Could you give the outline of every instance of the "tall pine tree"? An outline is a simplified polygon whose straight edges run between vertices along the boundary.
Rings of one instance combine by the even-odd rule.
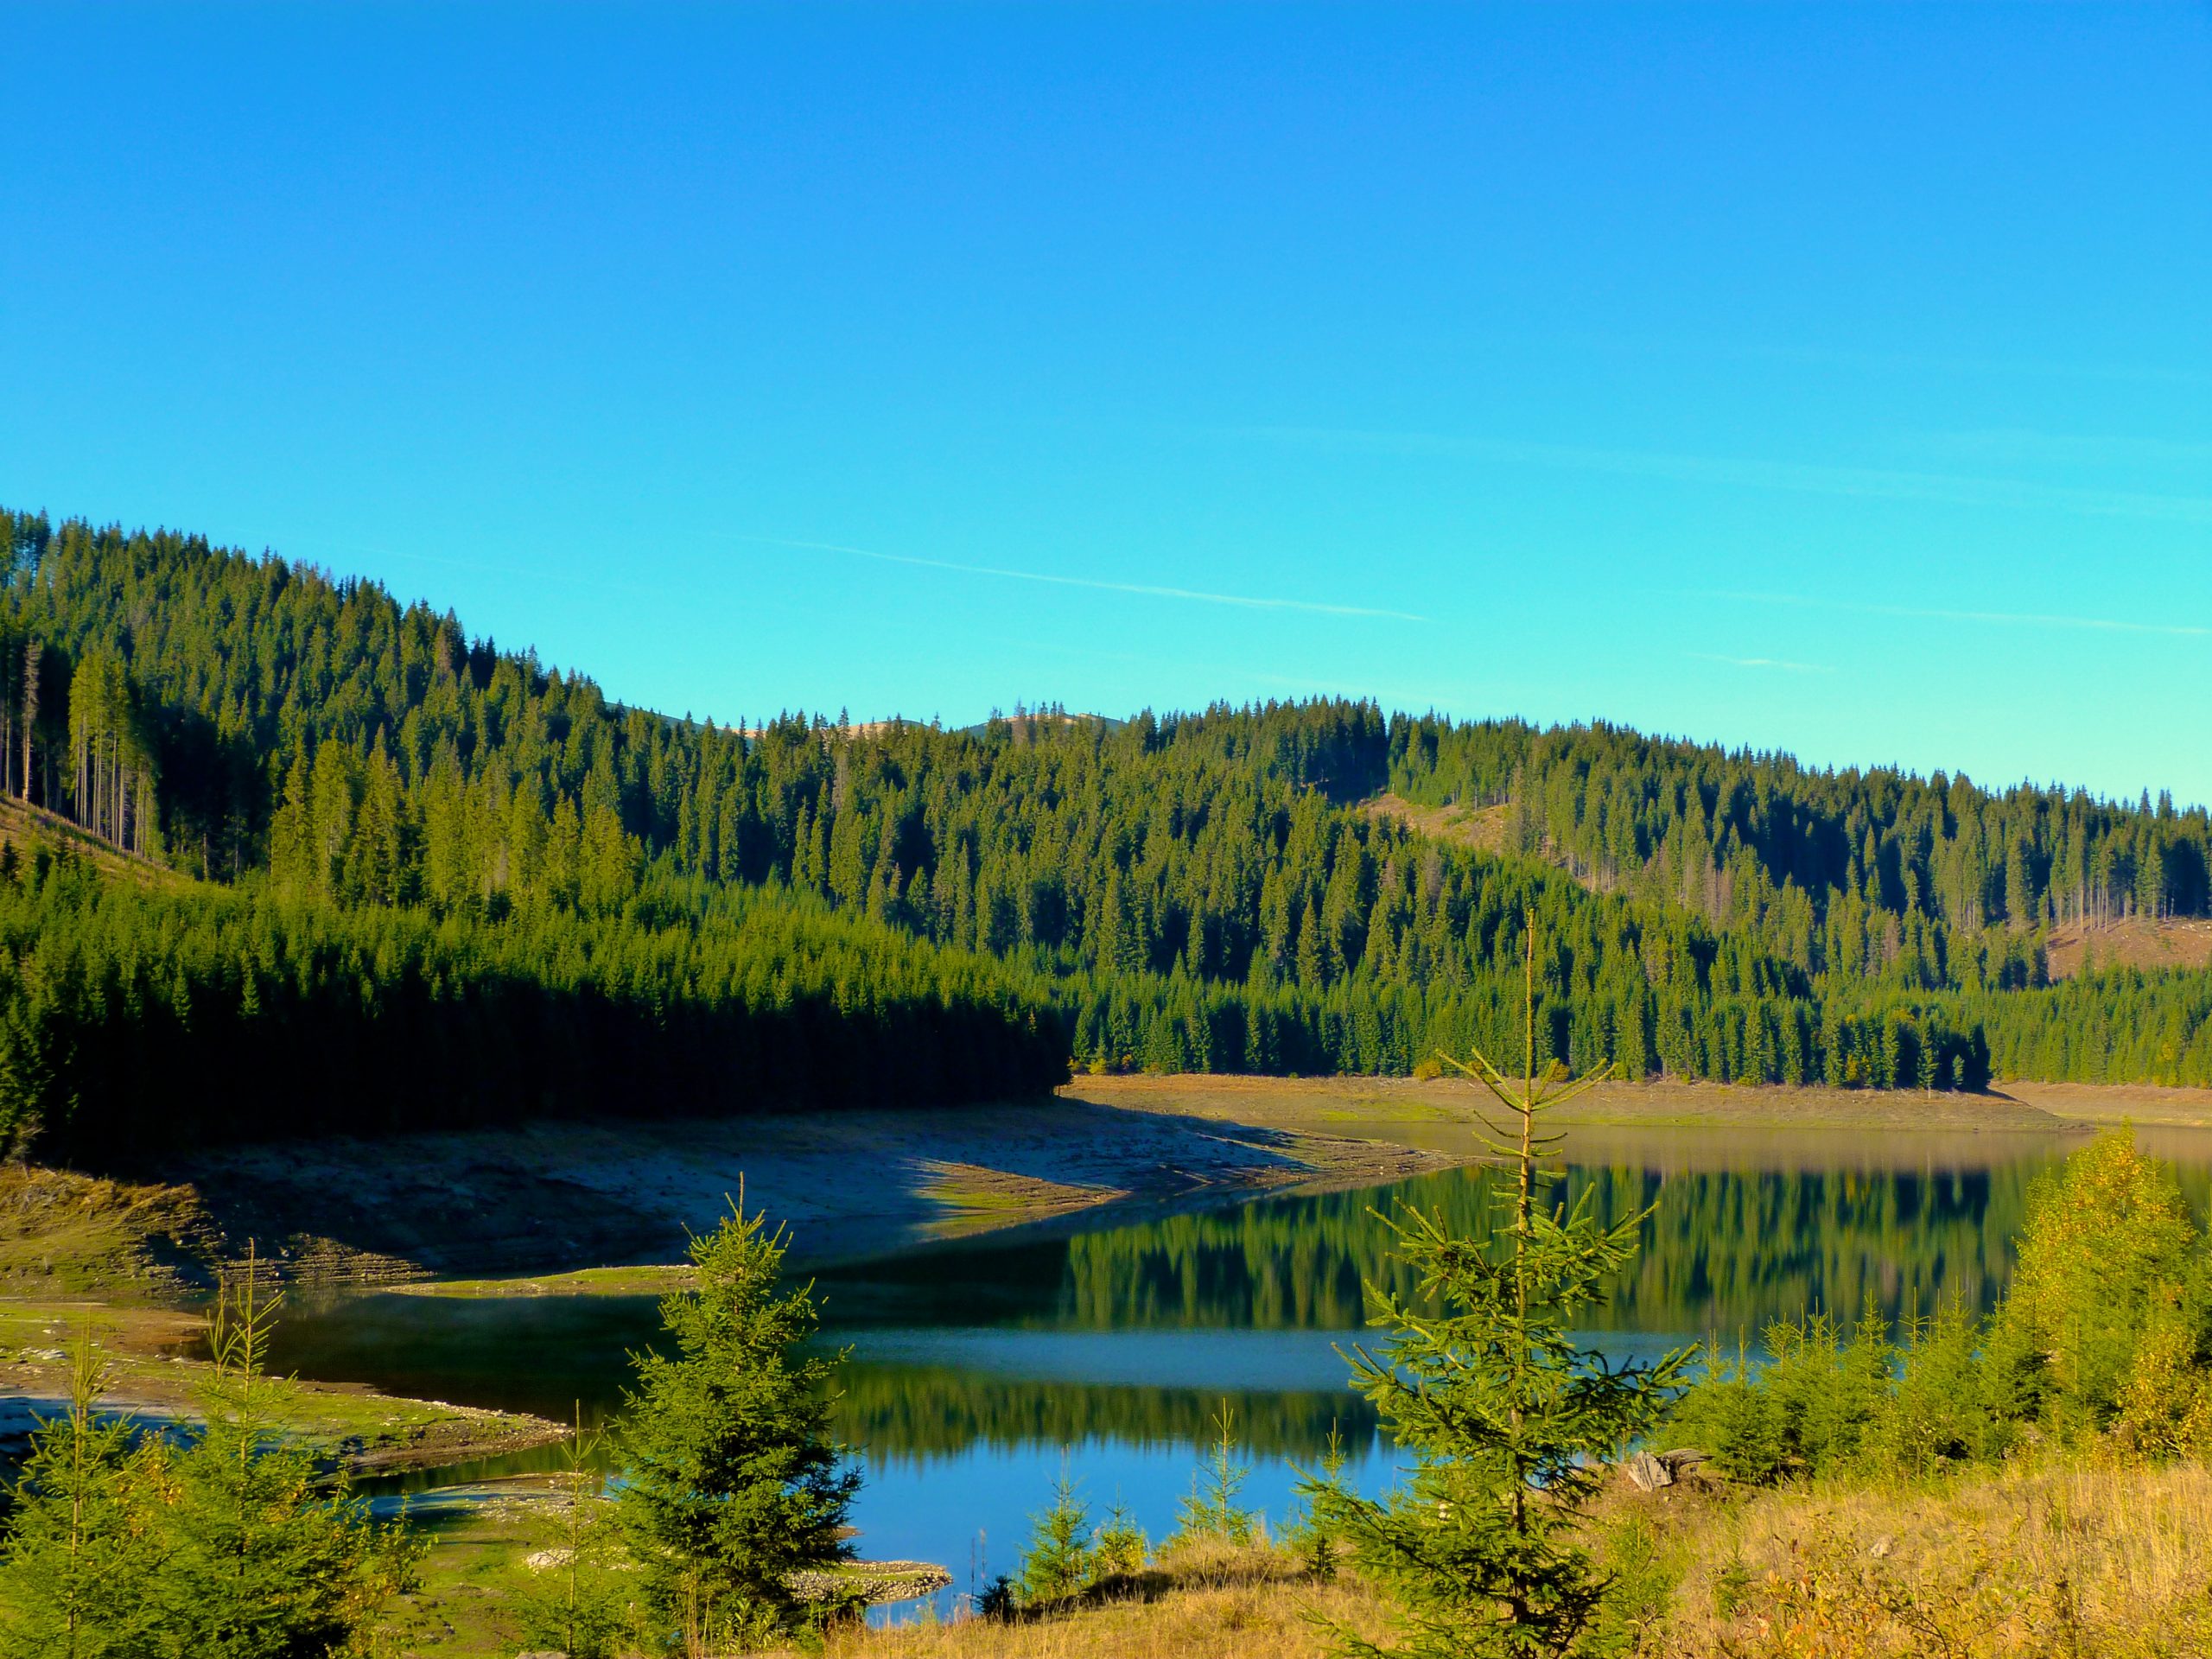
[[[1411,1300],[1370,1285],[1374,1324],[1391,1332],[1379,1349],[1353,1347],[1354,1381],[1415,1463],[1408,1479],[1379,1502],[1323,1484],[1313,1496],[1361,1567],[1395,1602],[1395,1644],[1386,1648],[1339,1628],[1341,1650],[1371,1659],[1552,1659],[1586,1651],[1607,1582],[1578,1538],[1602,1465],[1655,1425],[1676,1391],[1692,1351],[1617,1366],[1573,1340],[1571,1333],[1635,1255],[1646,1211],[1606,1228],[1592,1213],[1588,1192],[1572,1210],[1541,1202],[1560,1136],[1538,1128],[1540,1118],[1611,1073],[1607,1064],[1560,1086],[1555,1065],[1539,1077],[1535,1055],[1535,920],[1526,917],[1525,1077],[1511,1083],[1479,1052],[1454,1065],[1484,1086],[1510,1116],[1490,1142],[1518,1174],[1496,1188],[1494,1224],[1476,1238],[1452,1235],[1440,1216],[1408,1208],[1386,1219],[1418,1289]]]

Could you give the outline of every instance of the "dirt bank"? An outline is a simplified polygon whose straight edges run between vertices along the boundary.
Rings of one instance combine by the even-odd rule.
[[[510,1130],[315,1141],[228,1149],[168,1163],[142,1185],[22,1168],[0,1173],[0,1287],[27,1294],[173,1301],[251,1241],[297,1282],[495,1281],[512,1292],[652,1288],[626,1269],[680,1260],[688,1230],[710,1227],[738,1194],[790,1226],[795,1262],[805,1267],[866,1258],[929,1239],[1076,1217],[1096,1208],[1280,1188],[1373,1184],[1479,1156],[1475,1113],[1484,1097],[1465,1080],[1183,1077],[1083,1077],[1051,1099],[944,1111],[866,1111],[711,1121],[554,1122]],[[1859,1160],[1934,1156],[1946,1137],[2063,1134],[2133,1119],[2152,1137],[2212,1126],[2212,1090],[2018,1084],[1981,1096],[1662,1083],[1605,1085],[1573,1104],[1560,1120],[1591,1155],[1733,1156],[1755,1145],[1798,1157],[1808,1146]],[[1679,1128],[1728,1129],[1727,1137],[1671,1136]]]
[[[296,1283],[391,1282],[472,1276],[530,1279],[541,1289],[595,1288],[566,1280],[577,1270],[680,1260],[688,1231],[709,1228],[738,1196],[790,1227],[794,1261],[802,1267],[865,1258],[921,1241],[1069,1216],[1099,1205],[1302,1185],[1373,1183],[1439,1166],[1440,1154],[1313,1125],[1253,1127],[1152,1105],[1134,1112],[1070,1091],[1062,1097],[953,1110],[854,1112],[700,1122],[541,1123],[519,1129],[289,1142],[212,1152],[168,1163],[141,1186],[35,1170],[0,1176],[0,1268],[20,1291],[95,1290],[113,1298],[173,1296],[257,1240],[264,1257]]]
[[[39,1416],[54,1414],[68,1393],[73,1351],[87,1331],[108,1370],[99,1402],[105,1408],[152,1420],[190,1420],[198,1414],[210,1369],[200,1357],[202,1322],[188,1313],[153,1308],[123,1308],[94,1302],[0,1298],[0,1461],[19,1455]],[[275,1413],[285,1430],[356,1474],[442,1466],[549,1444],[563,1434],[561,1427],[534,1416],[395,1397],[357,1385],[292,1381],[274,1388]]]

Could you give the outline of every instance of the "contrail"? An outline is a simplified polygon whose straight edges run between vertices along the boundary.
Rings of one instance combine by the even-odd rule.
[[[1429,432],[1318,428],[1247,427],[1216,429],[1216,435],[1238,440],[1371,452],[1463,456],[1486,462],[1542,467],[1685,482],[1859,498],[1917,500],[2025,511],[2054,511],[2193,524],[2212,524],[2212,498],[2085,488],[1963,475],[1509,440]]]
[[[849,545],[761,536],[741,536],[741,541],[794,549],[836,552],[883,563],[1045,584],[1261,610],[1289,611],[1317,614],[1425,622],[1430,618],[1399,610],[1196,590],[1165,586],[1132,583],[967,563],[867,550]]]
[[[1769,669],[1804,673],[1830,673],[1835,671],[1832,665],[1761,657],[1739,657],[1698,652],[1686,653],[1694,659],[1713,662],[1748,669]]]
[[[2212,626],[2184,624],[2159,624],[2083,615],[1953,609],[1869,603],[1791,594],[1719,590],[1706,594],[1707,598],[1911,619],[2061,628],[2191,638],[2212,637]]]

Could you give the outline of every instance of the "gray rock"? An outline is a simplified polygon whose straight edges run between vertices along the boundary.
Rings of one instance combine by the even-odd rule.
[[[1675,1481],[1675,1471],[1660,1458],[1648,1452],[1638,1451],[1627,1459],[1621,1466],[1630,1482],[1638,1491],[1649,1492],[1673,1485]]]

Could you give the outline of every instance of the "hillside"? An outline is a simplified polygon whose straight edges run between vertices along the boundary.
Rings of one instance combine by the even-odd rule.
[[[50,857],[65,856],[83,861],[107,879],[124,881],[143,887],[175,890],[190,880],[156,861],[123,850],[60,815],[12,797],[0,794],[0,861],[6,861],[11,849],[14,859],[28,864],[42,850]]]
[[[2057,785],[1984,790],[1962,775],[1815,770],[1789,757],[1652,737],[1605,724],[1540,729],[1513,721],[1459,724],[1433,717],[1394,723],[1386,785],[1414,808],[1503,808],[1502,846],[1572,866],[1613,887],[1640,888],[1720,915],[1745,902],[1736,893],[1796,887],[1820,908],[1847,901],[1972,932],[2000,922],[2016,930],[2203,916],[2212,912],[2212,822],[2202,805],[2179,811],[2168,794],[2126,804]]]
[[[2083,972],[2120,967],[2153,972],[2174,969],[2194,970],[2212,966],[2212,920],[2198,918],[2157,919],[2141,915],[2098,926],[2077,922],[2050,928],[2045,945],[2049,975],[2054,980],[2074,978]]]
[[[0,791],[68,819],[95,840],[237,893],[278,937],[474,939],[463,960],[599,987],[609,963],[642,1008],[716,1004],[677,963],[729,919],[788,913],[804,938],[838,938],[880,964],[880,995],[909,976],[958,985],[1082,1070],[1406,1073],[1440,1047],[1517,1055],[1520,957],[1529,915],[1540,938],[1540,1058],[1616,1060],[1629,1075],[1968,1089],[1998,1071],[2094,1081],[2212,1082],[2212,976],[2118,968],[2063,984],[2069,927],[2187,928],[2212,904],[2205,813],[2048,788],[1987,791],[1961,778],[1816,772],[1792,760],[1588,728],[1389,716],[1370,702],[1323,701],[1107,720],[1040,708],[964,731],[791,714],[721,726],[639,710],[377,587],[169,533],[149,534],[0,515],[11,562],[0,622]],[[704,1047],[683,1094],[731,1109]],[[727,983],[758,1009],[784,994],[741,962]],[[17,925],[17,957],[56,921],[42,912]],[[446,969],[424,962],[432,1002],[445,995]]]

